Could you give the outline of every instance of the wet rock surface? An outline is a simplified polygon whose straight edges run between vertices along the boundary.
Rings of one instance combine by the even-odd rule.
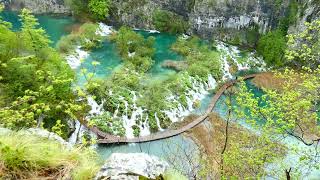
[[[107,160],[105,164],[101,169],[95,178],[97,180],[105,180],[109,179],[114,180],[118,179],[133,180],[138,180],[140,175],[141,176],[154,179],[158,176],[162,174],[167,170],[169,165],[165,162],[160,160],[158,157],[152,156],[142,153],[127,153],[129,154],[113,153]]]

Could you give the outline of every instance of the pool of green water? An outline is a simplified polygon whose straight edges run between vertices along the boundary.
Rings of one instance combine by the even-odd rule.
[[[49,36],[49,37],[52,42],[52,46],[56,46],[55,45],[61,37],[61,36],[66,35],[70,33],[72,28],[70,27],[76,23],[76,20],[71,17],[67,16],[60,16],[40,15],[36,15],[39,21],[40,27],[42,27],[46,31]],[[18,15],[20,15],[16,12],[9,11],[5,11],[1,13],[0,14],[0,15],[3,19],[4,20],[12,23],[12,26],[13,30],[17,31],[21,26],[21,22]]]
[[[165,60],[174,60],[178,61],[183,59],[183,57],[172,51],[170,48],[177,38],[177,36],[164,33],[150,33],[146,31],[139,30],[138,33],[142,34],[146,38],[151,36],[155,37],[155,41],[154,48],[156,49],[155,54],[153,58],[154,60],[154,66],[150,69],[149,73],[152,78],[160,78],[174,72],[174,71],[166,68],[162,68],[161,65]],[[93,67],[91,64],[93,60],[100,62],[100,65],[95,69],[96,77],[101,78],[105,77],[111,74],[114,69],[122,63],[121,58],[117,52],[115,45],[107,40],[102,44],[102,46],[91,51],[89,56],[82,66],[92,72],[94,71]],[[80,82],[84,82],[84,78],[80,76],[79,79]]]

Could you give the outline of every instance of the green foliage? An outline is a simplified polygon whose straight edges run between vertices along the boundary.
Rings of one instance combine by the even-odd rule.
[[[103,20],[107,17],[109,12],[110,0],[89,0],[88,7],[94,18],[99,20]]]
[[[241,84],[236,98],[237,104],[241,107],[238,111],[239,116],[244,119],[254,128],[260,132],[261,136],[265,136],[274,141],[280,137],[291,137],[303,144],[307,146],[311,146],[318,143],[320,135],[320,128],[317,123],[319,122],[320,118],[316,112],[319,107],[317,103],[320,99],[319,93],[320,81],[320,69],[315,70],[305,69],[300,72],[286,69],[283,73],[277,73],[277,77],[285,80],[280,89],[274,90],[264,89],[265,94],[260,97],[258,96],[254,96],[248,89],[244,83]],[[319,159],[312,151],[307,150],[305,151],[300,151],[296,154],[300,159],[300,163],[289,165],[299,172],[302,167],[298,167],[302,164],[308,163],[308,167],[319,168],[317,163]],[[298,147],[292,144],[287,146],[291,152],[296,152],[302,145]]]
[[[104,20],[109,14],[109,10],[111,1],[109,0],[65,0],[68,5],[70,6],[73,11],[74,14],[80,18],[84,18],[84,19],[88,17],[97,20]]]
[[[66,4],[71,7],[72,10],[75,15],[80,17],[83,16],[87,16],[89,14],[88,3],[90,1],[86,0],[65,0]]]
[[[42,28],[38,28],[39,24],[36,18],[32,15],[31,16],[31,11],[28,10],[24,8],[19,16],[21,19],[22,25],[20,37],[20,40],[25,43],[24,46],[27,50],[32,50],[36,52],[34,53],[39,53],[40,50],[49,46],[50,41],[46,33]]]
[[[122,120],[118,118],[113,118],[110,113],[106,112],[108,113],[104,113],[101,115],[96,116],[90,119],[89,122],[90,125],[94,125],[104,132],[119,136],[124,136],[125,134],[125,129],[124,129]]]
[[[286,15],[286,16],[281,19],[280,20],[278,28],[280,30],[286,34],[289,28],[289,26],[295,23],[298,17],[299,3],[297,1],[291,0],[288,7],[288,11]]]
[[[0,178],[9,179],[32,179],[30,178],[39,179],[49,178],[51,179],[68,178],[72,177],[74,179],[91,179],[99,169],[97,162],[98,160],[97,156],[92,150],[81,148],[68,149],[60,143],[33,135],[28,134],[22,131],[20,132],[14,132],[0,136],[0,161],[1,165],[0,174]]]
[[[98,26],[97,24],[91,23],[84,23],[79,29],[79,30],[70,34],[66,36],[61,37],[57,44],[57,48],[60,53],[65,54],[71,54],[77,46],[81,46],[81,48],[86,50],[87,51],[91,50],[100,46],[101,44],[102,37],[96,33]]]
[[[125,27],[121,27],[117,33],[110,37],[110,40],[116,43],[117,49],[119,53],[125,62],[127,67],[132,67],[138,72],[146,72],[152,67],[153,63],[153,62],[152,58],[155,52],[155,50],[153,46],[155,41],[154,37],[150,37],[146,39],[141,35],[133,31],[129,28]]]
[[[288,36],[288,40],[287,44],[288,48],[285,55],[287,60],[289,64],[290,65],[300,69],[304,66],[305,66],[309,67],[313,69],[317,68],[320,64],[320,37],[319,39],[320,33],[320,20],[316,20],[310,23],[306,23],[306,29],[303,31],[299,33],[295,34],[289,34]]]
[[[62,137],[67,137],[68,131],[65,119],[76,119],[84,110],[82,102],[76,102],[76,95],[71,88],[74,77],[74,73],[66,62],[54,49],[49,46],[50,41],[44,30],[38,27],[38,21],[32,16],[28,10],[22,10],[21,18],[22,26],[21,30],[14,32],[9,29],[8,23],[1,23],[0,26],[0,50],[0,62],[1,66],[0,71],[0,98],[2,102],[0,104],[0,124],[5,127],[16,129],[38,126],[42,125],[50,130],[55,125],[57,120],[62,119],[61,123],[65,125]]]
[[[60,40],[58,42],[56,46],[57,46],[57,50],[62,53],[65,54],[67,54],[71,52],[76,48],[77,40],[79,38],[78,35],[74,34],[69,34],[71,35],[63,36],[62,36]]]
[[[182,17],[172,12],[165,10],[156,10],[153,15],[153,24],[155,25],[156,29],[162,32],[167,32],[175,34],[179,33],[183,33],[187,30],[189,25],[188,24]]]
[[[258,42],[257,48],[257,52],[261,55],[262,55],[265,61],[269,66],[273,66],[278,67],[284,65],[284,55],[286,47],[286,39],[282,31],[280,30],[277,30],[269,32],[261,37]]]
[[[201,44],[201,40],[197,37],[192,37],[187,40],[180,37],[177,41],[172,47],[172,49],[180,54],[185,56],[186,61],[188,65],[187,71],[191,76],[200,78],[203,80],[207,80],[208,76],[208,74],[212,74],[216,79],[220,79],[221,77],[221,69],[220,54],[212,49],[210,48],[213,48],[205,44]]]
[[[56,125],[52,127],[52,132],[56,133],[57,135],[62,136],[63,134],[63,130],[62,129],[65,125],[61,123],[61,120],[57,120],[56,123]]]

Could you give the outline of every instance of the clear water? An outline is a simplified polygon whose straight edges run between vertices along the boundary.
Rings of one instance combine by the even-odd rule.
[[[154,155],[166,161],[170,161],[171,158],[175,158],[172,156],[179,156],[181,161],[182,162],[176,162],[175,166],[176,165],[183,166],[185,165],[186,158],[190,158],[184,154],[192,154],[195,158],[199,152],[197,146],[190,139],[180,135],[162,140],[155,141],[143,143],[125,144],[119,145],[113,144],[115,145],[99,145],[97,150],[100,155],[102,159],[106,159],[113,153],[145,153],[150,155]]]
[[[141,152],[157,156],[169,162],[174,158],[178,160],[173,161],[176,168],[184,169],[188,169],[188,164],[186,164],[187,159],[186,153],[195,158],[198,153],[198,149],[194,142],[188,138],[181,136],[178,136],[162,140],[138,144],[106,145],[99,145],[97,150],[103,160],[107,159],[112,153],[136,153]],[[105,40],[102,45],[102,46],[91,51],[89,56],[83,64],[83,68],[87,68],[91,73],[93,70],[92,61],[98,61],[100,64],[95,71],[96,73],[96,77],[102,78],[111,74],[114,69],[121,65],[121,58],[117,53],[115,45]],[[156,52],[154,57],[155,64],[150,71],[150,75],[156,78],[160,76],[173,72],[167,69],[161,68],[161,63],[166,60],[181,60],[182,57],[170,50],[170,46],[175,42],[177,37],[169,34],[150,34],[145,31],[137,31],[146,37],[153,36],[156,38],[155,44]],[[38,15],[40,26],[45,29],[53,42],[54,46],[62,36],[70,33],[70,26],[77,22],[70,17],[57,17],[46,15]],[[17,30],[21,27],[21,23],[18,19],[18,13],[6,11],[0,14],[4,20],[11,22],[13,26],[13,30]],[[79,83],[84,82],[84,77],[79,75]],[[80,74],[78,68],[78,75]]]
[[[171,47],[173,43],[177,41],[177,36],[166,33],[150,33],[146,31],[136,31],[141,34],[146,38],[151,36],[155,37],[155,44],[154,46],[156,50],[155,54],[153,58],[155,61],[153,68],[149,71],[154,75],[169,73],[173,71],[165,68],[162,68],[161,65],[165,60],[183,60],[183,57],[171,50]]]
[[[42,27],[46,31],[49,36],[50,40],[53,42],[51,46],[55,46],[55,45],[61,37],[61,36],[69,34],[71,31],[71,26],[77,22],[72,17],[43,15],[36,15],[39,21],[40,27]],[[3,19],[4,20],[12,23],[13,29],[13,30],[17,31],[21,27],[21,23],[17,12],[7,11],[3,11],[5,12],[0,13],[0,15]]]
[[[91,51],[89,56],[83,63],[81,68],[86,68],[90,72],[95,72],[95,77],[98,78],[103,78],[111,74],[114,69],[122,63],[121,58],[118,54],[116,49],[115,44],[108,42],[110,41],[106,41],[102,43],[101,47],[95,49]],[[78,80],[79,83],[82,84],[86,81],[85,80],[83,76],[79,75]],[[101,64],[97,66],[95,70],[93,66],[92,65],[92,61],[97,61]],[[80,75],[80,68],[77,70]]]

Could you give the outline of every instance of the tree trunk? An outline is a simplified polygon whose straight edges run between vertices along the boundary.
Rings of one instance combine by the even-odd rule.
[[[286,179],[289,180],[291,180],[290,171],[291,173],[291,167],[289,170],[285,170],[286,175]]]

